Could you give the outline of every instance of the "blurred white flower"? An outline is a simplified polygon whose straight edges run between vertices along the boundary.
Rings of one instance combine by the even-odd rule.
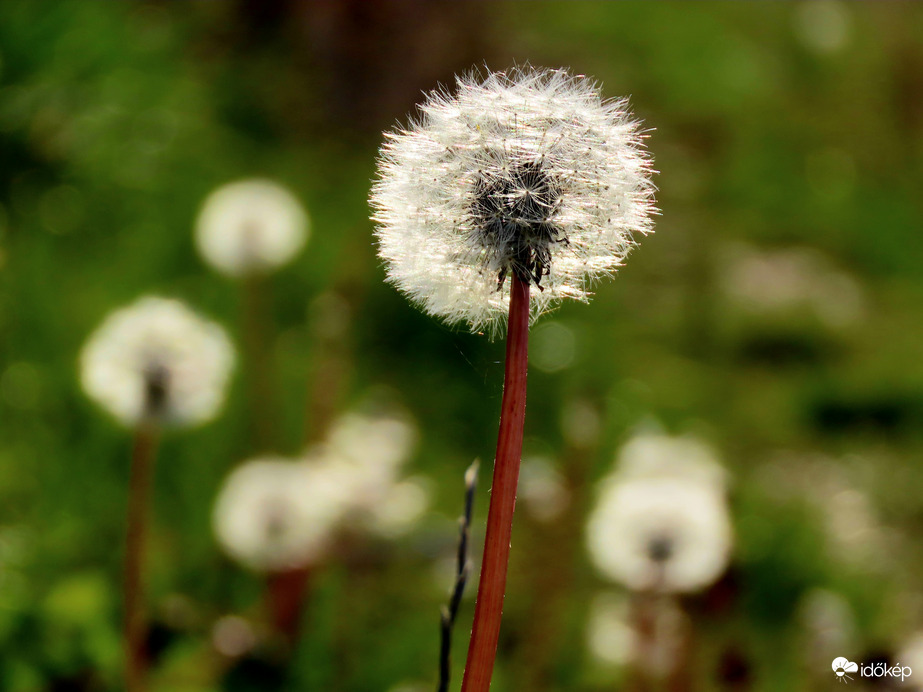
[[[326,444],[319,456],[338,473],[342,483],[349,488],[349,517],[353,524],[384,536],[393,537],[405,532],[419,519],[429,503],[429,490],[422,480],[400,480],[400,469],[409,459],[417,440],[417,430],[409,418],[394,416],[370,416],[357,413],[344,414],[333,426]]]
[[[347,528],[391,538],[404,534],[414,526],[429,505],[430,490],[423,478],[400,479],[400,465],[407,461],[416,436],[415,429],[408,419],[376,418],[349,413],[336,423],[326,444],[310,449],[301,460],[261,459],[248,462],[234,471],[225,482],[216,502],[213,517],[213,527],[220,544],[230,556],[257,571],[279,571],[308,565],[323,559],[341,531]]]
[[[177,425],[192,425],[202,423],[214,417],[222,404],[234,357],[232,347],[224,331],[219,325],[201,318],[179,301],[154,297],[143,297],[130,306],[113,312],[92,335],[84,347],[80,357],[82,386],[88,395],[126,425],[134,425],[146,419]]]
[[[714,471],[718,464],[702,444],[680,438],[647,436],[634,439],[623,448],[620,469],[603,481],[598,502],[589,519],[587,538],[590,557],[602,574],[636,591],[688,592],[698,590],[714,582],[726,569],[732,545],[732,532],[722,477]]]
[[[630,119],[625,100],[604,101],[595,81],[560,70],[539,70],[526,67],[504,72],[458,77],[454,95],[436,89],[420,107],[421,115],[403,130],[387,133],[379,161],[379,176],[371,195],[381,256],[385,262],[389,281],[429,313],[453,323],[466,322],[473,328],[496,327],[506,315],[509,296],[502,288],[510,273],[543,289],[532,293],[531,307],[533,319],[565,298],[588,300],[587,283],[615,272],[633,244],[632,234],[652,231],[650,216],[654,211],[650,164],[637,123]]]
[[[799,606],[799,619],[806,633],[805,661],[810,662],[820,659],[835,658],[839,652],[849,650],[856,645],[855,639],[856,629],[853,611],[849,603],[842,595],[830,590],[815,588],[804,595]]]
[[[556,520],[568,506],[570,502],[570,492],[565,481],[555,467],[553,460],[542,457],[529,457],[522,460],[518,496],[531,514],[540,522],[546,523]]]
[[[717,459],[716,451],[705,442],[693,436],[671,436],[663,434],[646,433],[634,436],[621,447],[618,457],[618,474],[620,479],[635,478],[670,477],[681,478],[710,485],[717,490],[723,490],[727,482],[727,472]]]
[[[898,652],[895,658],[895,665],[908,666],[914,672],[903,681],[902,689],[918,692],[923,691],[923,630],[912,636],[901,648]]]
[[[800,3],[794,6],[794,27],[796,35],[806,47],[817,53],[832,54],[844,48],[849,42],[851,30],[852,18],[849,4],[838,0],[812,0],[814,1]]]
[[[231,276],[241,276],[271,271],[288,262],[300,251],[307,239],[309,224],[305,210],[295,197],[285,188],[271,181],[255,179],[236,182],[221,187],[211,193],[204,203],[196,224],[196,242],[202,257],[216,269]]]
[[[256,646],[258,639],[253,627],[249,621],[237,615],[227,615],[220,618],[214,623],[211,634],[213,647],[221,654],[228,657],[239,657],[250,651]]]
[[[401,464],[409,458],[417,439],[417,432],[413,424],[406,418],[387,416],[373,417],[355,413],[347,413],[340,417],[334,424],[328,437],[327,444],[334,453],[342,457],[344,462],[356,464],[376,480],[391,480]]]
[[[430,500],[430,490],[424,479],[407,479],[393,484],[382,493],[379,501],[368,507],[367,525],[370,531],[387,538],[395,538],[407,532],[422,516],[428,507]]]
[[[778,315],[788,318],[792,313],[802,310],[813,314],[829,327],[840,327],[856,322],[865,312],[866,299],[860,283],[849,274],[836,266],[828,257],[815,250],[796,247],[763,251],[743,245],[732,246],[726,253],[722,282],[725,293],[732,302],[747,311],[768,316]]]
[[[610,593],[599,593],[593,600],[589,611],[586,634],[589,651],[598,662],[612,666],[626,666],[637,656],[638,638],[631,621],[629,602],[621,595]]]
[[[220,544],[231,557],[257,571],[282,571],[308,565],[321,558],[329,547],[338,523],[346,513],[349,489],[325,466],[274,458],[264,458],[248,462],[235,469],[226,480],[218,495],[213,514],[213,528]]]

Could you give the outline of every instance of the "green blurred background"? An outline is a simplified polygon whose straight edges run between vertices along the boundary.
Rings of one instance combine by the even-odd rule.
[[[707,593],[688,599],[698,638],[689,690],[811,690],[833,688],[829,657],[888,661],[923,623],[923,467],[919,464],[923,440],[923,6],[913,3],[602,3],[258,2],[9,2],[0,3],[0,691],[120,689],[120,573],[130,438],[81,394],[75,365],[82,342],[108,312],[149,291],[181,297],[240,336],[241,288],[204,266],[190,235],[200,203],[215,186],[243,177],[266,176],[289,186],[312,215],[312,234],[306,251],[267,282],[275,394],[273,450],[294,455],[301,445],[307,400],[334,355],[344,376],[320,403],[341,412],[376,397],[399,403],[416,418],[422,440],[407,472],[432,477],[432,507],[415,532],[398,542],[365,546],[366,557],[329,562],[314,581],[301,644],[289,667],[251,660],[230,677],[202,663],[216,617],[254,611],[264,582],[221,556],[209,519],[216,491],[228,470],[255,451],[248,418],[246,366],[239,369],[223,416],[201,429],[167,436],[159,457],[148,578],[160,690],[267,689],[417,692],[434,686],[439,607],[445,598],[464,471],[473,457],[492,457],[502,384],[502,343],[446,327],[420,313],[387,285],[372,244],[367,195],[381,133],[410,112],[422,93],[474,66],[565,66],[603,81],[606,96],[630,95],[635,113],[649,127],[662,215],[614,281],[601,285],[591,305],[569,304],[539,322],[533,333],[525,456],[545,458],[570,502],[550,524],[522,502],[515,527],[511,575],[494,690],[618,690],[626,672],[594,659],[586,648],[586,619],[596,594],[612,590],[587,564],[582,532],[596,480],[610,469],[618,445],[639,428],[700,435],[718,448],[731,474],[736,550],[728,576]],[[348,331],[333,345],[320,336],[331,301],[350,316]],[[461,612],[454,655],[460,669],[473,605],[469,597]],[[478,550],[488,496],[486,468],[474,521]]]

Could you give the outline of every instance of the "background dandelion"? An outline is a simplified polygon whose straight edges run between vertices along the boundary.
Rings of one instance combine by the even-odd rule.
[[[196,223],[196,244],[203,258],[217,270],[232,276],[243,276],[268,272],[290,261],[306,242],[308,231],[308,218],[303,208],[292,194],[279,184],[266,180],[248,180],[226,184],[213,192],[205,200]]]
[[[195,240],[200,254],[207,263],[220,272],[241,280],[240,330],[244,347],[245,372],[250,392],[250,427],[253,440],[251,446],[259,451],[278,449],[274,426],[277,405],[274,382],[274,357],[268,342],[272,340],[274,325],[271,316],[272,293],[265,277],[292,260],[302,248],[308,238],[309,222],[306,211],[291,192],[278,183],[263,179],[250,179],[226,184],[211,192],[205,200],[196,221]]]
[[[215,416],[223,402],[234,357],[230,342],[220,326],[202,319],[179,301],[153,297],[146,297],[111,314],[91,336],[81,353],[81,381],[85,392],[125,425],[132,427],[147,422],[159,425],[189,426],[206,422]]]
[[[641,437],[630,441],[622,451],[620,467],[602,482],[598,502],[590,515],[587,531],[587,544],[592,562],[607,577],[633,590],[674,593],[700,590],[717,580],[728,564],[732,542],[731,524],[720,468],[703,444],[693,440],[675,440],[665,437]]]
[[[141,692],[147,688],[148,630],[145,615],[144,563],[148,508],[154,461],[160,432],[164,425],[190,426],[204,422],[214,416],[222,402],[233,359],[230,343],[220,327],[199,317],[179,301],[148,297],[111,314],[91,336],[81,354],[81,379],[86,393],[134,430],[130,473],[125,551],[123,606],[125,655],[125,687],[130,692]]]
[[[367,534],[393,540],[411,531],[429,505],[429,491],[423,478],[401,478],[400,467],[409,459],[415,431],[407,418],[371,417],[351,412],[335,423],[327,441],[296,459],[262,458],[247,461],[235,469],[225,481],[216,499],[211,522],[217,541],[230,557],[248,569],[268,575],[268,606],[273,626],[295,646],[299,633],[301,612],[309,592],[310,580],[323,565],[345,559],[349,540]]]

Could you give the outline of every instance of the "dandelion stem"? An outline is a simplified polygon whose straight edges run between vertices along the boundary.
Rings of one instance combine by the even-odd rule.
[[[302,612],[311,579],[311,570],[307,567],[301,567],[271,574],[268,579],[268,605],[273,624],[278,632],[284,636],[293,649],[300,633]]]
[[[155,425],[149,422],[141,422],[135,432],[130,471],[124,579],[124,627],[126,692],[143,692],[146,687],[145,681],[147,662],[147,653],[145,649],[146,627],[143,602],[144,591],[142,581],[142,573],[149,499],[158,436]]]
[[[271,318],[269,313],[268,287],[264,276],[253,275],[245,278],[243,285],[243,336],[246,364],[249,371],[248,375],[250,416],[252,443],[257,451],[265,451],[273,448],[274,438],[274,419],[275,411],[274,402],[272,357],[270,341]]]
[[[530,282],[521,280],[514,271],[511,280],[511,296],[509,312],[504,389],[496,454],[487,523],[484,551],[472,632],[461,692],[488,692],[497,649],[507,573],[513,517],[521,458],[526,399]]]

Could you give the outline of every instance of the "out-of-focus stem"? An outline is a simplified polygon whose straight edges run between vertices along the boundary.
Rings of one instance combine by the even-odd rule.
[[[273,376],[269,308],[267,297],[267,282],[264,276],[255,273],[243,279],[242,311],[242,325],[249,394],[249,414],[254,451],[266,451],[274,448],[274,432],[273,417],[275,413],[273,383]]]
[[[336,414],[341,392],[347,388],[350,371],[351,350],[349,334],[352,306],[347,298],[335,292],[328,292],[314,300],[311,307],[311,332],[315,353],[314,374],[308,387],[305,411],[303,441],[304,447],[321,442],[328,433]]]
[[[504,390],[485,541],[472,633],[461,692],[488,692],[497,649],[505,590],[513,518],[521,459],[526,399],[529,310],[529,283],[518,278],[514,272],[511,281],[511,294],[507,341]]]
[[[157,429],[153,423],[141,422],[135,432],[130,472],[124,574],[124,631],[126,692],[143,692],[146,688],[147,653],[145,649],[146,623],[144,612],[144,592],[142,578],[148,508],[157,442]]]
[[[289,644],[293,647],[297,641],[301,626],[301,617],[304,603],[310,584],[311,571],[309,567],[303,567],[271,574],[268,578],[268,605],[273,624],[278,632],[284,636]]]

